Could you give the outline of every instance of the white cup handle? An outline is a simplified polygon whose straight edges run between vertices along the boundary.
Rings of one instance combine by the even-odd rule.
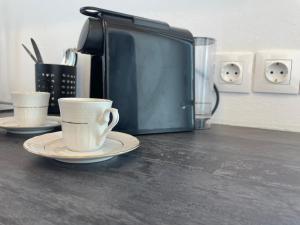
[[[112,116],[112,120],[110,124],[105,129],[101,136],[100,135],[99,142],[100,142],[102,138],[106,136],[117,124],[119,120],[119,114],[117,109],[113,108],[109,108],[108,110],[107,108],[99,119],[99,123],[101,124],[110,122],[109,121],[109,116],[111,112]]]

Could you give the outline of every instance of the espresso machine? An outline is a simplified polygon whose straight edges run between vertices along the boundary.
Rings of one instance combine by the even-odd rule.
[[[88,17],[82,29],[77,48],[79,52],[91,55],[90,88],[90,98],[107,98],[113,100],[113,107],[118,108],[120,116],[120,120],[115,130],[135,134],[160,133],[169,132],[192,131],[195,125],[194,68],[194,37],[188,30],[173,27],[164,22],[152,20],[94,7],[82,7],[79,12]]]

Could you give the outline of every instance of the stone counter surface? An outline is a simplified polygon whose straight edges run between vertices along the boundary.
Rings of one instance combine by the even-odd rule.
[[[66,164],[32,155],[23,149],[23,142],[31,136],[23,136],[0,133],[0,224],[11,225],[82,225],[95,224],[111,225],[115,224],[136,225],[241,225],[287,225],[300,224],[300,134],[294,133],[224,126],[214,126],[210,130],[181,133],[149,135],[139,136],[141,147],[131,153],[100,163],[85,165]]]

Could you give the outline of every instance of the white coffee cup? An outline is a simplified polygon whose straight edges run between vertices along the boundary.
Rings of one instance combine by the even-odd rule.
[[[46,120],[50,95],[50,93],[46,92],[14,92],[11,94],[12,98],[13,105],[14,111],[14,118],[16,122],[19,126],[27,127],[40,126],[44,124]]]
[[[119,115],[117,109],[111,108],[112,104],[111,100],[104,99],[86,98],[61,98],[58,99],[61,116],[63,137],[65,143],[68,148],[74,151],[91,151],[99,149],[103,144],[105,140],[107,135],[119,121]],[[112,114],[112,122],[108,125],[110,114]]]

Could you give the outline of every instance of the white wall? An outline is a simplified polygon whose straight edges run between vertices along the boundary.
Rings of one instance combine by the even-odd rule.
[[[173,1],[161,0],[129,0],[125,1],[107,0],[102,1],[90,0],[85,1],[77,0],[68,1],[54,0],[49,1],[27,0],[1,0],[0,5],[1,48],[0,59],[0,100],[9,100],[8,92],[12,90],[34,90],[34,64],[21,47],[21,41],[30,47],[30,37],[34,37],[38,43],[47,62],[57,63],[61,61],[63,49],[76,46],[78,36],[85,18],[77,10],[82,6],[91,5],[136,15],[165,21],[174,26],[187,28],[196,36],[208,36],[215,37],[218,41],[218,50],[231,51],[254,51],[263,49],[286,48],[300,49],[300,0],[272,0],[267,1],[255,0],[177,0]],[[220,107],[212,122],[216,123],[296,131],[300,131],[300,96],[269,94],[222,94]],[[88,61],[89,57],[81,57],[79,66],[80,88],[80,95],[87,95]]]

